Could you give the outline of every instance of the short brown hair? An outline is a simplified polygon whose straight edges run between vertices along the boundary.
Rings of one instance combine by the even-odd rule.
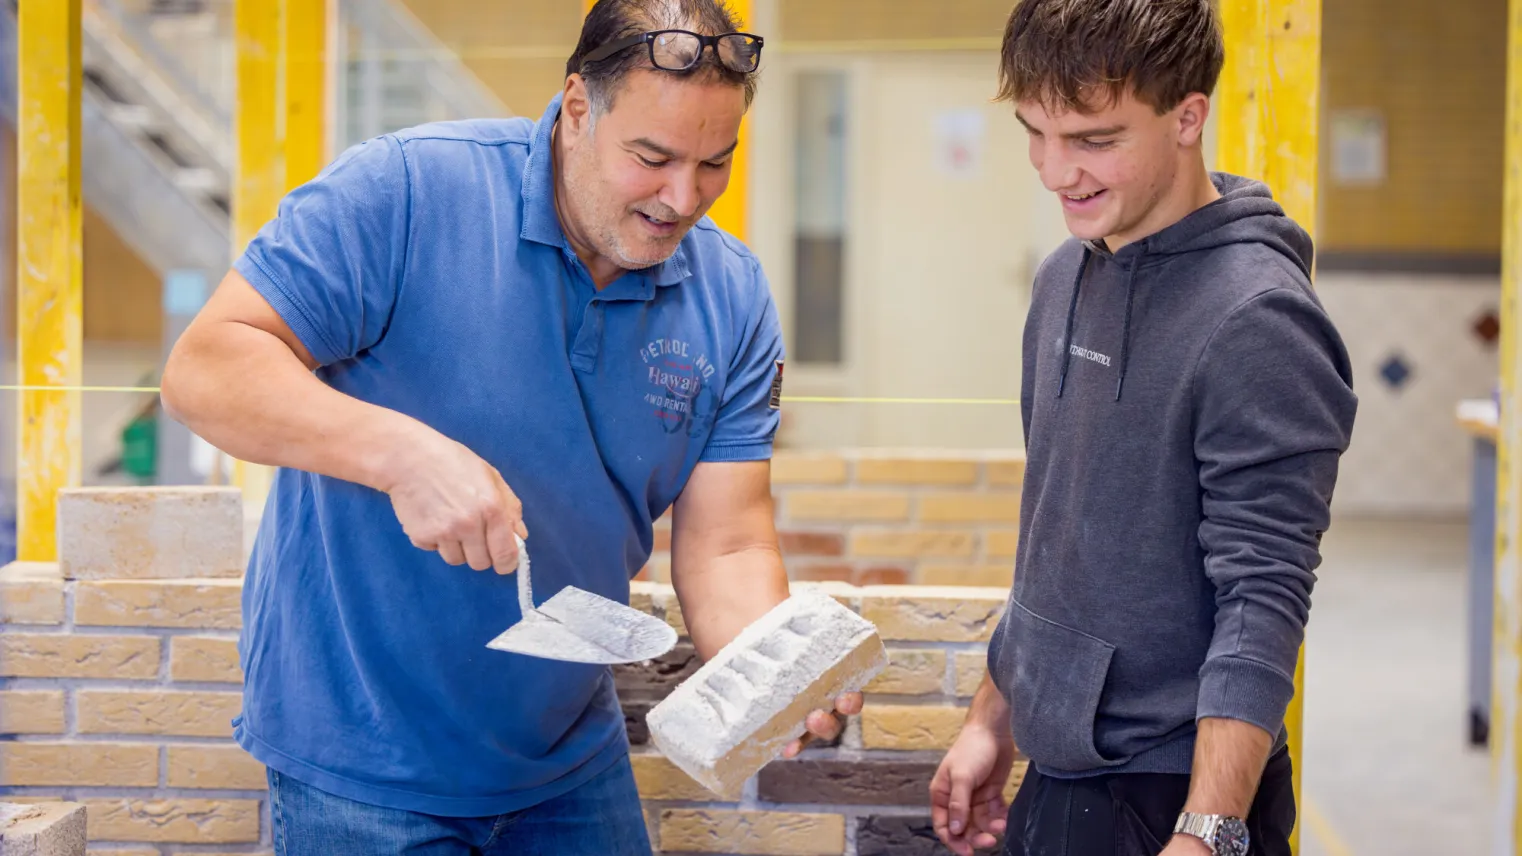
[[[1191,92],[1212,94],[1224,62],[1224,47],[1219,22],[1210,0],[1020,0],[1010,15],[1002,42],[998,101],[1038,100],[1049,109],[1089,112],[1115,104],[1127,91],[1160,113],[1169,111]]]

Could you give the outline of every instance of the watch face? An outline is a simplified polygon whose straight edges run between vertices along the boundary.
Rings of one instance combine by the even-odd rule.
[[[1219,856],[1248,856],[1249,837],[1246,825],[1240,820],[1233,818],[1222,819],[1216,830],[1214,852]]]

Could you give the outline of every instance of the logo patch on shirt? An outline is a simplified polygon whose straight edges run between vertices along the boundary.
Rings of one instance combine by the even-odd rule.
[[[713,395],[707,384],[717,370],[706,354],[700,353],[692,343],[680,339],[663,338],[651,341],[639,351],[646,368],[647,381],[654,388],[644,395],[644,400],[655,408],[655,414],[668,434],[687,429],[692,437],[713,421]]]
[[[1109,367],[1111,363],[1108,355],[1102,354],[1088,349],[1076,344],[1070,345],[1070,353],[1075,356]]]
[[[781,393],[783,384],[784,364],[784,360],[779,359],[775,361],[776,370],[774,376],[771,386],[769,402],[769,408],[775,410],[780,408]]]

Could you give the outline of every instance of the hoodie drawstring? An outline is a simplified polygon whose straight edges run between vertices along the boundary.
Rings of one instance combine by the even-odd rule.
[[[1133,260],[1128,272],[1126,302],[1123,326],[1123,335],[1118,379],[1115,400],[1119,402],[1127,369],[1129,354],[1129,344],[1131,332],[1132,307],[1136,277],[1141,261],[1141,253],[1137,253]]]
[[[1066,327],[1062,353],[1064,358],[1060,374],[1057,395],[1058,399],[1062,397],[1069,365],[1073,330],[1080,289],[1085,271],[1090,257],[1091,251],[1085,245],[1074,282],[1073,291],[1066,323]]]

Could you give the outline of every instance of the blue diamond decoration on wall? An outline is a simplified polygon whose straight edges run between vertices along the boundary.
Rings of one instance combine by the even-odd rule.
[[[1398,355],[1393,355],[1384,362],[1380,369],[1380,375],[1391,389],[1398,390],[1403,387],[1412,374],[1412,368]]]

